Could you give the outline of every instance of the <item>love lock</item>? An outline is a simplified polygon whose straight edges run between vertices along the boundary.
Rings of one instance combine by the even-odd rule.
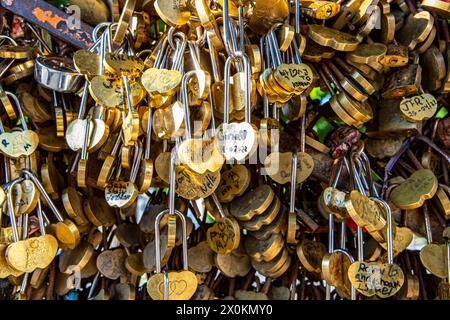
[[[29,156],[34,153],[37,148],[39,144],[39,136],[33,131],[28,129],[28,126],[25,119],[20,102],[16,95],[10,92],[6,91],[5,94],[9,97],[15,102],[16,106],[21,122],[22,130],[18,131],[10,132],[5,132],[2,124],[0,130],[2,132],[0,135],[0,151],[9,157],[16,158],[24,156]]]
[[[258,140],[257,129],[250,124],[250,68],[249,58],[244,54],[237,54],[236,59],[242,59],[244,66],[247,81],[245,85],[246,98],[245,101],[245,122],[235,123],[229,123],[229,111],[228,107],[229,103],[229,75],[233,58],[229,57],[226,62],[225,67],[225,81],[224,104],[224,123],[217,129],[216,138],[216,146],[219,152],[224,156],[226,160],[231,160],[242,161],[248,158],[256,151],[258,144]]]
[[[173,170],[176,156],[172,155],[171,160],[171,174],[169,194],[170,198],[169,203],[169,209],[163,211],[156,216],[155,225],[156,274],[152,275],[147,282],[147,291],[153,300],[187,300],[191,298],[197,289],[198,281],[194,273],[188,270],[188,253],[187,242],[186,219],[182,213],[174,209],[175,189],[175,174]],[[183,271],[169,271],[162,274],[161,269],[160,232],[160,222],[164,215],[169,215],[169,218],[175,214],[181,221],[182,227],[182,249]]]

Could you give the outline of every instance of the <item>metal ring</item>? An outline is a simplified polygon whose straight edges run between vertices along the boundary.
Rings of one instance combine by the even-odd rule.
[[[99,38],[98,32],[102,29],[106,27],[108,27],[113,23],[109,22],[103,22],[99,24],[94,28],[92,35],[94,41],[97,41],[101,36]],[[105,32],[104,30],[103,32]]]
[[[6,35],[0,35],[0,39],[4,39],[10,41],[14,46],[18,46],[18,44],[13,38]]]
[[[175,50],[176,50],[176,46],[173,40],[174,40],[174,35],[175,31],[176,31],[174,27],[170,27],[168,31],[167,36],[168,42],[172,49]]]

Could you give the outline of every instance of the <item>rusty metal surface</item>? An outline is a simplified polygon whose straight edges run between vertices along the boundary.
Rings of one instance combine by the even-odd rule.
[[[80,22],[79,28],[74,28],[71,22],[73,19],[70,15],[41,0],[0,0],[0,6],[9,11],[41,27],[46,30],[54,36],[75,46],[78,48],[86,49],[93,44],[92,34],[93,28],[86,23]]]

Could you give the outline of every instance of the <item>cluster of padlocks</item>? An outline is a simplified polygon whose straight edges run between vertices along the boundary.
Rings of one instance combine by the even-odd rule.
[[[450,3],[446,0],[174,0],[0,0],[0,298],[27,300],[231,300],[357,300],[380,299],[415,300],[450,300],[450,186],[449,179],[450,157]]]

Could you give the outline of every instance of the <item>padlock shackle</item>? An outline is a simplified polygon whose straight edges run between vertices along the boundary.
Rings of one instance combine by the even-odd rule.
[[[152,131],[153,111],[153,110],[149,105],[148,110],[148,116],[147,129],[147,133],[145,145],[145,150],[144,157],[146,160],[150,159],[151,153],[151,149]]]
[[[18,46],[18,44],[12,37],[5,35],[1,34],[3,35],[0,35],[0,40],[8,40],[13,46]],[[1,41],[0,45],[1,44],[3,44],[3,41]]]
[[[94,45],[93,45],[89,48],[89,52],[92,48],[93,50],[95,46],[98,46],[98,44],[102,35],[100,35],[99,37],[99,32],[102,32],[102,34],[106,31],[106,29],[102,31],[102,29],[107,28],[113,23],[109,22],[102,22],[98,24],[97,24],[92,33],[93,40],[95,41]]]
[[[245,78],[245,122],[250,123],[251,119],[251,81],[250,77],[251,75],[250,64],[250,60],[246,54],[241,52],[236,52],[234,57],[230,56],[227,59],[225,64],[224,83],[224,119],[223,123],[228,124],[229,122],[229,114],[230,92],[230,81],[231,65],[232,61],[242,61],[244,66]]]
[[[135,144],[135,151],[133,157],[133,163],[130,174],[130,182],[134,184],[137,177],[137,175],[139,171],[140,160],[143,153],[142,143],[139,139]]]
[[[298,160],[297,153],[295,150],[292,154],[292,160],[291,175],[291,179],[290,198],[290,212],[295,212],[295,200],[296,190],[297,170],[297,166]]]
[[[184,116],[185,126],[185,139],[187,140],[191,138],[192,137],[191,133],[190,112],[189,108],[188,91],[187,85],[189,80],[193,77],[197,75],[195,71],[189,71],[183,75],[181,85],[181,97],[183,105]]]
[[[12,191],[15,185],[25,180],[23,177],[19,177],[10,182],[8,186],[6,191],[7,195],[7,199],[8,213],[10,220],[11,225],[13,242],[18,242],[21,240],[20,239],[17,227],[16,216],[14,211],[14,207]]]
[[[129,79],[127,75],[122,75],[122,83],[125,90],[126,99],[127,109],[129,113],[133,112],[133,105],[131,95],[131,90],[129,82]]]
[[[368,179],[369,189],[370,194],[376,197],[379,197],[379,193],[374,184],[373,178],[372,177],[370,161],[366,153],[364,151],[361,153],[361,157],[365,166],[366,171]]]
[[[11,92],[7,91],[5,91],[5,94],[14,101],[17,110],[20,118],[22,127],[24,130],[28,130],[28,126],[27,126],[23,112],[21,103],[17,96]]]
[[[28,235],[28,231],[29,215],[28,213],[25,213],[20,216],[20,217],[22,220],[22,240],[26,240]]]
[[[244,7],[242,6],[238,6],[238,17],[239,25],[238,29],[239,37],[239,42],[240,50],[243,52],[245,52],[245,41],[244,22]]]
[[[211,194],[213,201],[218,209],[219,213],[222,218],[225,218],[226,216],[225,211],[224,213],[223,208],[215,192]]]
[[[85,82],[83,89],[83,92],[81,98],[78,114],[77,119],[79,120],[83,119],[83,118],[85,114],[87,102],[89,95],[88,93],[89,83],[86,79]]]
[[[199,48],[195,45],[196,42],[192,40],[191,40],[187,42],[188,47],[190,56],[191,56],[195,71],[196,70],[202,70],[202,67],[200,66],[197,49]]]
[[[168,37],[170,45],[173,40],[176,40],[175,54],[174,56],[172,65],[171,70],[175,70],[180,72],[181,73],[184,66],[183,64],[184,60],[184,54],[186,49],[187,43],[187,39],[185,34],[181,32],[178,32],[172,35],[169,31]]]
[[[300,143],[300,151],[303,153],[305,153],[306,143],[306,117],[304,114],[301,118],[301,122]],[[278,108],[277,109],[278,111]]]
[[[99,50],[100,58],[99,68],[98,72],[100,76],[103,76],[105,72],[105,68],[104,63],[107,51],[110,52],[109,47],[107,47],[109,43],[110,44],[109,40],[110,32],[109,26],[108,28],[102,35],[100,41],[100,46]]]
[[[4,59],[0,65],[1,69],[0,74],[0,78],[3,78],[4,75],[14,63],[17,60],[15,59]],[[0,39],[4,39],[10,41],[14,46],[18,46],[17,42],[12,38],[8,36],[4,35],[0,35]]]
[[[301,20],[301,13],[300,0],[295,0],[295,32],[296,34],[300,34]]]
[[[232,47],[231,48],[230,29],[230,19],[231,21],[229,14],[229,0],[223,0],[222,10],[223,24],[223,40],[224,46],[229,57],[233,57],[235,53]]]
[[[349,172],[351,179],[356,189],[357,189],[364,197],[366,194],[359,180],[357,172],[355,172],[355,168],[352,157],[350,157],[351,165],[350,163],[350,166],[346,155],[342,158],[344,159],[344,163],[348,172]],[[362,227],[358,226],[357,229],[357,245],[358,261],[363,261],[364,257],[363,235]]]
[[[266,60],[268,60],[268,56],[267,55],[268,53],[266,49],[266,38],[267,37],[263,36],[260,39],[260,44],[259,44],[261,60],[261,66],[262,70],[266,70],[267,66]],[[267,95],[267,94],[264,90],[263,95],[263,108],[264,118],[269,118],[269,101]]]
[[[160,68],[160,66],[163,60],[163,58],[166,54],[168,49],[168,43],[169,41],[167,35],[162,39],[162,41],[159,47],[158,46],[154,49],[158,51],[153,64],[153,68]]]
[[[297,64],[302,64],[302,61],[299,49],[296,38],[294,37],[291,44],[291,49],[293,45],[293,57]]]
[[[171,153],[170,160],[170,166],[169,187],[169,214],[172,215],[175,213],[175,194],[176,178],[175,167],[175,163],[177,159],[177,149],[173,149]]]
[[[218,64],[219,60],[218,57],[218,53],[216,49],[213,45],[210,37],[207,32],[205,32],[208,45],[212,71],[213,73],[213,77],[215,82],[220,82],[221,80],[221,71],[219,67],[218,69]]]
[[[271,41],[269,36],[267,35],[263,38],[265,38],[265,47],[264,45],[265,51],[265,56],[267,61],[265,63],[265,67],[268,68],[275,69],[276,67],[276,62],[275,62],[273,50]]]
[[[173,50],[176,50],[177,47],[175,43],[174,42],[174,34],[176,30],[175,28],[171,26],[168,30],[167,33],[167,35],[168,43]]]
[[[37,218],[38,216],[39,227],[41,235],[45,235],[46,234],[44,222],[44,218],[42,210],[42,204],[40,199],[38,199],[36,208]]]
[[[336,188],[339,182],[343,167],[344,163],[344,157],[342,157],[337,160],[338,162],[336,166],[336,169],[334,173],[334,177],[331,184],[331,187]]]
[[[275,23],[270,29],[267,35],[268,39],[269,39],[269,43],[273,57],[275,60],[275,68],[283,63],[282,58],[281,52],[279,46],[278,41],[275,34],[275,30],[282,26],[284,24],[282,23]]]
[[[224,71],[224,94],[223,99],[224,107],[223,106],[224,113],[224,118],[223,123],[228,124],[229,122],[229,115],[230,93],[230,82],[231,64],[233,60],[233,59],[230,55],[225,62]],[[225,0],[224,3],[228,1],[229,0]]]
[[[27,21],[25,21],[25,24],[30,30],[37,39],[38,41],[45,49],[49,54],[53,54],[53,50],[49,47],[47,43],[44,41],[39,33],[32,24]],[[42,54],[42,52],[40,49],[40,53]]]
[[[328,236],[328,252],[331,256],[334,250],[334,215],[329,213],[328,218],[328,223],[329,227]],[[326,281],[326,300],[331,300],[331,288],[330,284]]]
[[[350,158],[350,167],[352,179],[355,185],[357,191],[358,190],[363,196],[367,196],[367,194],[358,172],[355,163],[354,159],[351,155]]]
[[[119,26],[118,22],[113,22],[115,23],[109,23],[108,27],[106,31],[108,38],[108,48],[109,52],[113,52],[113,46],[114,41],[112,36],[113,32],[117,31],[118,26]],[[129,28],[126,30],[125,36],[127,41],[130,42],[130,38],[131,32]],[[114,51],[116,53],[117,53],[122,50],[120,49],[122,48],[124,43],[121,43]]]
[[[387,202],[377,197],[370,197],[371,200],[375,201],[383,206],[384,210],[386,211],[387,227],[387,240],[386,238],[387,246],[387,255],[388,253],[387,260],[389,265],[393,265],[393,235],[392,216],[392,212],[390,207],[387,203]]]
[[[86,160],[88,155],[88,149],[90,142],[90,132],[92,123],[91,120],[91,115],[88,115],[86,122],[85,129],[83,133],[83,146],[81,150],[81,159]]]
[[[87,300],[92,300],[95,289],[97,287],[100,277],[100,272],[98,271],[95,275],[93,281],[92,279],[92,284],[90,288],[89,289]]]
[[[127,47],[127,55],[131,56],[135,56],[136,55],[136,51],[134,47],[134,42],[133,35],[129,32],[127,32],[125,38],[128,44]]]
[[[231,43],[233,50],[234,54],[233,57],[235,57],[237,52],[244,52],[239,46],[237,38],[237,35],[239,31],[236,23],[234,20],[230,20],[230,27],[231,31],[230,35],[231,39]],[[235,65],[237,72],[242,72],[242,65],[239,63],[240,62],[235,60]]]
[[[355,162],[355,169],[360,179],[361,183],[363,186],[364,190],[369,190],[369,185],[365,177],[365,169],[362,164],[360,158],[357,158]],[[371,195],[370,193],[369,191],[369,195]]]
[[[161,273],[161,256],[160,245],[161,241],[160,236],[160,222],[163,216],[169,213],[169,208],[161,212],[156,216],[154,225],[155,229],[155,269],[156,273]],[[180,211],[176,210],[173,212],[180,218],[182,225],[182,238],[183,260],[183,270],[188,270],[188,265],[187,242],[187,235],[186,218]]]
[[[22,169],[22,173],[28,178],[32,180],[32,181],[38,189],[52,211],[56,218],[59,222],[63,222],[64,220],[59,211],[46,191],[44,187],[34,173],[27,169]]]
[[[163,273],[163,288],[164,286],[163,295],[163,300],[169,300],[169,279],[168,274],[166,270],[164,270]]]
[[[245,89],[246,93],[245,98],[245,122],[250,123],[251,123],[251,66],[249,57],[244,53],[242,53],[242,57],[240,54],[237,54],[238,58],[240,56],[243,61],[245,76],[246,81],[245,82]]]

